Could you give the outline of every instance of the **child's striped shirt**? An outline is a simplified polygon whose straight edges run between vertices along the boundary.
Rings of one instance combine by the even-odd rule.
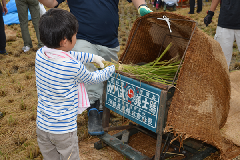
[[[78,97],[78,89],[79,83],[92,84],[99,83],[108,79],[116,69],[113,65],[106,68],[102,70],[98,70],[94,72],[89,72],[83,64],[93,61],[93,54],[86,53],[82,52],[72,52],[74,51],[66,52],[71,56],[68,58],[50,58],[45,54],[46,46],[38,50],[36,54],[35,66],[36,82],[38,96],[37,119],[37,127],[42,130],[48,132],[56,134],[61,134],[77,130],[77,126],[76,119],[77,121]],[[59,50],[53,50],[57,54]]]

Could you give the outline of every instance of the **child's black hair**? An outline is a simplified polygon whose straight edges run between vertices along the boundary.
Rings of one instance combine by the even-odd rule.
[[[44,45],[50,48],[59,48],[60,46],[60,41],[65,39],[65,38],[71,42],[72,42],[72,39],[73,35],[77,33],[78,29],[78,22],[75,16],[71,13],[65,10],[56,8],[55,8],[48,10],[46,13],[41,16],[39,23],[40,40],[41,40]]]

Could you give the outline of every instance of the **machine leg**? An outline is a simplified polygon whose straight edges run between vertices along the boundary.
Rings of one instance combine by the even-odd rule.
[[[159,108],[158,115],[157,129],[156,133],[157,133],[156,151],[155,156],[155,160],[160,160],[161,152],[162,139],[165,120],[164,117],[165,117],[166,103],[167,95],[167,91],[161,91],[160,102]]]

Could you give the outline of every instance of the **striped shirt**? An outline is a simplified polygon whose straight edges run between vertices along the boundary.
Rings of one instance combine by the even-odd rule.
[[[113,65],[101,70],[98,70],[94,72],[89,72],[83,64],[93,61],[93,54],[86,53],[82,52],[75,52],[71,51],[67,53],[75,59],[69,58],[49,58],[45,53],[45,48],[40,48],[36,54],[35,66],[36,82],[38,98],[37,117],[36,123],[38,128],[46,132],[57,134],[62,134],[70,132],[77,130],[77,126],[76,119],[77,121],[78,101],[78,89],[79,83],[84,83],[89,85],[99,83],[108,79],[116,69]]]

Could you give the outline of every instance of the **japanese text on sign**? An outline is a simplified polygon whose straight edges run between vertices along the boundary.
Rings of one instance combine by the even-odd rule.
[[[141,82],[133,80],[130,78],[121,75],[116,77],[115,79],[114,74],[108,81],[106,93],[106,107],[116,112],[129,119],[134,121],[139,124],[144,126],[154,131],[156,130],[157,117],[158,113],[158,109],[160,101],[160,90],[148,85],[141,85]]]

